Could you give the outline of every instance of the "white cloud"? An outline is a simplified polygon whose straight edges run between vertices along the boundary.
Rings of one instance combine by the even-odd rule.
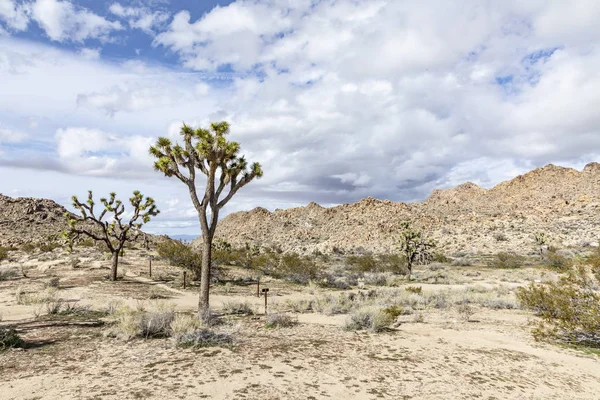
[[[79,53],[84,59],[89,60],[96,60],[100,59],[101,52],[101,48],[83,48],[81,49],[80,49]]]
[[[52,0],[37,0],[32,6],[32,17],[40,26],[51,40],[61,42],[67,41],[82,42],[87,39],[93,38],[107,41],[113,31],[117,31],[123,29],[120,23],[116,21],[110,21],[84,8],[76,6],[68,1]]]
[[[174,182],[156,177],[146,151],[151,139],[163,134],[177,140],[182,120],[195,126],[224,118],[232,124],[232,139],[239,141],[249,160],[263,162],[265,177],[244,189],[227,208],[231,211],[265,205],[271,208],[305,204],[313,200],[323,204],[346,203],[369,195],[394,200],[424,199],[434,187],[447,187],[469,180],[488,186],[548,162],[577,166],[597,158],[600,145],[600,115],[595,108],[600,102],[600,30],[597,1],[583,0],[565,5],[559,0],[484,2],[475,0],[425,1],[409,4],[387,0],[239,1],[215,9],[194,21],[186,11],[176,14],[166,30],[156,35],[153,44],[177,53],[182,66],[206,72],[171,69],[133,60],[114,64],[105,59],[90,59],[12,39],[0,39],[0,119],[8,126],[25,130],[29,116],[43,117],[35,135],[43,140],[44,150],[22,149],[0,157],[0,164],[15,165],[17,158],[43,160],[37,168],[122,178],[121,170],[128,171],[128,179],[149,178],[169,182],[164,201],[178,199],[175,209],[186,209],[188,194]],[[83,144],[63,145],[61,165],[50,163],[60,146],[54,142],[56,130],[68,131],[80,126],[88,139]],[[142,16],[161,11],[150,7],[126,7],[117,3],[109,10],[131,29]],[[188,214],[172,212],[173,226],[185,222]],[[223,82],[214,80],[221,69],[234,71]],[[141,47],[144,56],[157,53]]]
[[[139,29],[149,34],[153,35],[156,30],[161,28],[171,16],[168,12],[160,11],[153,11],[146,7],[125,7],[118,3],[112,3],[108,10],[113,14],[123,19],[126,19],[131,29]]]
[[[3,21],[8,27],[10,29],[17,31],[23,31],[28,27],[29,19],[30,7],[28,3],[23,4],[19,4],[11,0],[0,0],[0,21]]]

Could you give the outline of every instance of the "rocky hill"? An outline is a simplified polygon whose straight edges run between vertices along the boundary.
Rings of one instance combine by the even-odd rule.
[[[65,216],[67,210],[59,204],[49,199],[27,198],[13,198],[0,194],[0,246],[13,246],[17,247],[25,243],[42,244],[54,241],[60,238],[61,233],[68,228]],[[157,236],[147,234],[151,241],[157,240]],[[141,236],[138,240],[142,242]]]
[[[16,246],[26,243],[42,243],[47,242],[49,238],[55,237],[68,227],[64,214],[67,210],[62,206],[51,200],[46,199],[28,198],[12,198],[0,194],[0,245],[5,246]]]
[[[308,253],[317,250],[328,253],[338,249],[348,252],[364,249],[379,252],[394,250],[399,222],[408,220],[424,229],[437,240],[442,250],[448,254],[467,253],[490,253],[502,251],[534,252],[532,236],[536,231],[544,231],[552,238],[553,244],[563,247],[572,245],[583,246],[596,243],[600,232],[600,163],[590,163],[581,171],[551,164],[497,185],[490,189],[481,188],[472,183],[466,183],[452,189],[435,191],[423,202],[405,203],[367,198],[355,203],[326,208],[314,203],[301,207],[271,212],[263,208],[231,214],[219,223],[216,235],[235,245],[254,244],[279,247],[284,250]]]

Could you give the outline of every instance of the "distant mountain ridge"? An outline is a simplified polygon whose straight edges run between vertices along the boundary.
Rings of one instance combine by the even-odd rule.
[[[564,246],[597,242],[600,229],[600,163],[590,163],[581,171],[550,164],[496,185],[488,190],[468,182],[451,189],[434,190],[424,202],[406,203],[366,198],[356,203],[326,208],[312,202],[306,206],[271,212],[261,206],[246,212],[232,213],[222,220],[217,227],[216,236],[238,246],[249,243],[305,253],[317,250],[329,253],[335,249],[350,252],[362,249],[379,252],[394,251],[397,238],[398,223],[407,220],[424,229],[437,240],[442,250],[449,253],[486,253],[505,251],[533,252],[532,237],[537,230],[547,232],[555,244]],[[195,244],[199,244],[201,239],[196,239]]]

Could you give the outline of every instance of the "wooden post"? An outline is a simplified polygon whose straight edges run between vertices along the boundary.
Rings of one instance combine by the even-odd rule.
[[[257,284],[256,291],[257,297],[260,297],[260,278],[257,278]]]
[[[152,256],[149,256],[149,277],[152,278]]]
[[[186,287],[186,283],[187,271],[184,271],[183,274],[183,288],[185,291]]]
[[[260,291],[264,293],[265,309],[265,315],[267,315],[268,311],[268,293],[269,289],[267,288],[265,288]]]

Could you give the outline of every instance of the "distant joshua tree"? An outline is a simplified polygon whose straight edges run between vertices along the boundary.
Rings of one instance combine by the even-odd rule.
[[[535,244],[539,247],[540,255],[541,257],[543,254],[543,250],[544,246],[548,244],[549,239],[545,232],[536,232],[534,235],[534,240]]]
[[[69,248],[72,249],[73,241],[81,235],[87,236],[97,241],[104,242],[107,248],[112,253],[112,265],[110,279],[114,282],[117,278],[117,270],[119,257],[127,241],[134,240],[141,231],[142,225],[149,222],[151,218],[159,214],[153,199],[149,197],[144,200],[144,196],[138,191],[134,191],[132,196],[129,200],[133,208],[133,215],[128,223],[123,221],[123,216],[125,208],[121,201],[116,199],[116,193],[110,193],[110,199],[100,198],[103,208],[98,217],[95,212],[92,191],[88,191],[88,200],[84,203],[80,202],[76,196],[72,196],[73,207],[80,212],[81,216],[65,213],[70,228],[62,234],[69,242]]]
[[[400,225],[400,236],[398,244],[400,252],[406,257],[408,272],[408,279],[411,280],[412,270],[413,263],[421,257],[426,256],[436,245],[433,239],[426,238],[424,234],[421,231],[412,229],[410,222],[402,222]]]
[[[177,143],[174,146],[168,138],[160,137],[149,153],[157,159],[153,167],[168,177],[175,176],[188,187],[192,202],[198,213],[202,232],[203,246],[199,303],[199,318],[205,320],[210,317],[209,298],[209,286],[211,270],[211,249],[220,211],[239,190],[255,178],[260,178],[263,172],[259,163],[253,163],[248,170],[248,164],[243,156],[238,156],[241,147],[237,142],[227,141],[226,137],[229,132],[229,124],[225,122],[211,123],[209,129],[193,129],[183,123],[180,133],[183,137],[183,147]],[[196,174],[199,170],[206,178],[206,184],[199,197],[196,186]]]

